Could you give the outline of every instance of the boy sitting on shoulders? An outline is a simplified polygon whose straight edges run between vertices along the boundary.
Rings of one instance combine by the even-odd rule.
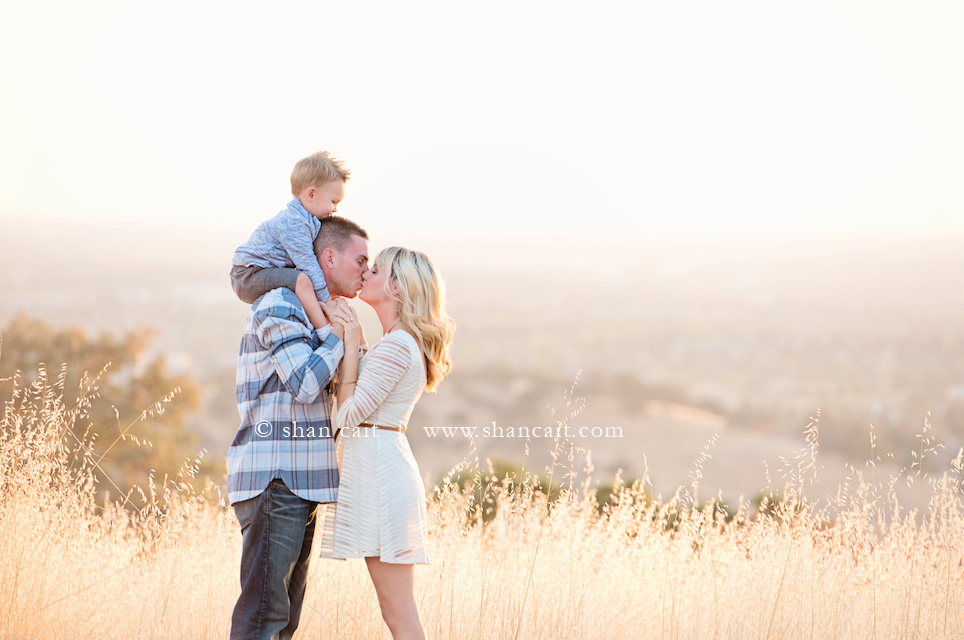
[[[316,299],[318,307],[305,309],[311,318],[322,317],[314,312],[324,310],[326,316],[333,306],[326,282],[313,249],[313,242],[320,229],[320,220],[337,211],[337,206],[345,196],[345,185],[351,174],[341,161],[334,158],[324,151],[320,151],[297,162],[291,174],[291,189],[295,198],[288,203],[287,208],[263,223],[255,230],[247,242],[238,248],[233,257],[230,275],[233,289],[241,300],[250,304],[272,289],[286,287],[296,292],[303,304]]]

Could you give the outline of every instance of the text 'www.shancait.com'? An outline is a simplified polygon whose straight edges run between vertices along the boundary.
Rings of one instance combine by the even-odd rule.
[[[469,438],[572,438],[576,437],[587,438],[623,438],[623,431],[621,427],[596,427],[582,426],[577,429],[564,424],[554,427],[513,427],[501,428],[494,421],[491,426],[485,426],[480,430],[478,426],[448,427],[423,427],[426,433],[430,437],[454,438],[458,437]]]

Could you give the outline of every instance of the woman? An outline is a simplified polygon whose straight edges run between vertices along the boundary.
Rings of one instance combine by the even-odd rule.
[[[414,597],[414,563],[428,563],[426,498],[419,471],[404,433],[412,411],[423,390],[433,391],[450,369],[449,348],[455,325],[445,314],[443,283],[426,255],[397,246],[382,250],[364,276],[359,297],[376,311],[383,327],[383,337],[359,361],[360,325],[355,314],[331,320],[344,328],[345,355],[339,374],[340,383],[333,423],[343,449],[338,504],[326,512],[321,555],[332,558],[365,558],[384,619],[395,639],[425,638]]]

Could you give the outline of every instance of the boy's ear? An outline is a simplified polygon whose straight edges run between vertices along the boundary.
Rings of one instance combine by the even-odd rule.
[[[312,186],[311,186],[306,189],[305,194],[306,198],[310,200],[314,198],[313,197],[316,191],[316,187]]]

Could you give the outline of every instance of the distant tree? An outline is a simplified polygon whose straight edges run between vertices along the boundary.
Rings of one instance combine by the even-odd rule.
[[[617,504],[624,493],[632,498],[641,497],[647,502],[651,502],[653,499],[651,492],[646,488],[644,483],[639,478],[622,479],[618,482],[607,482],[599,484],[595,490],[595,494],[597,506],[600,513],[605,512],[606,508]]]
[[[496,517],[498,509],[498,495],[506,496],[511,495],[519,496],[527,492],[537,492],[547,496],[550,505],[557,501],[563,488],[558,479],[550,481],[548,475],[542,476],[530,473],[522,465],[498,459],[490,462],[488,472],[466,468],[462,469],[455,475],[445,478],[436,485],[436,489],[443,489],[449,482],[464,493],[471,493],[480,516],[484,522],[489,522]]]
[[[105,332],[94,337],[75,327],[54,327],[20,313],[0,332],[0,381],[0,400],[11,401],[16,374],[21,385],[30,384],[37,379],[40,365],[45,365],[49,380],[57,380],[63,374],[64,403],[74,407],[88,387],[95,397],[88,411],[75,422],[73,429],[77,441],[96,433],[91,440],[91,452],[105,478],[98,478],[106,490],[127,492],[134,484],[145,486],[150,470],[155,470],[159,478],[166,474],[173,477],[186,460],[197,455],[195,439],[183,429],[186,414],[198,407],[200,394],[197,382],[190,376],[173,376],[167,372],[163,355],[148,359],[145,353],[154,333],[149,329],[130,330],[118,336]],[[174,391],[173,401],[154,406]]]

